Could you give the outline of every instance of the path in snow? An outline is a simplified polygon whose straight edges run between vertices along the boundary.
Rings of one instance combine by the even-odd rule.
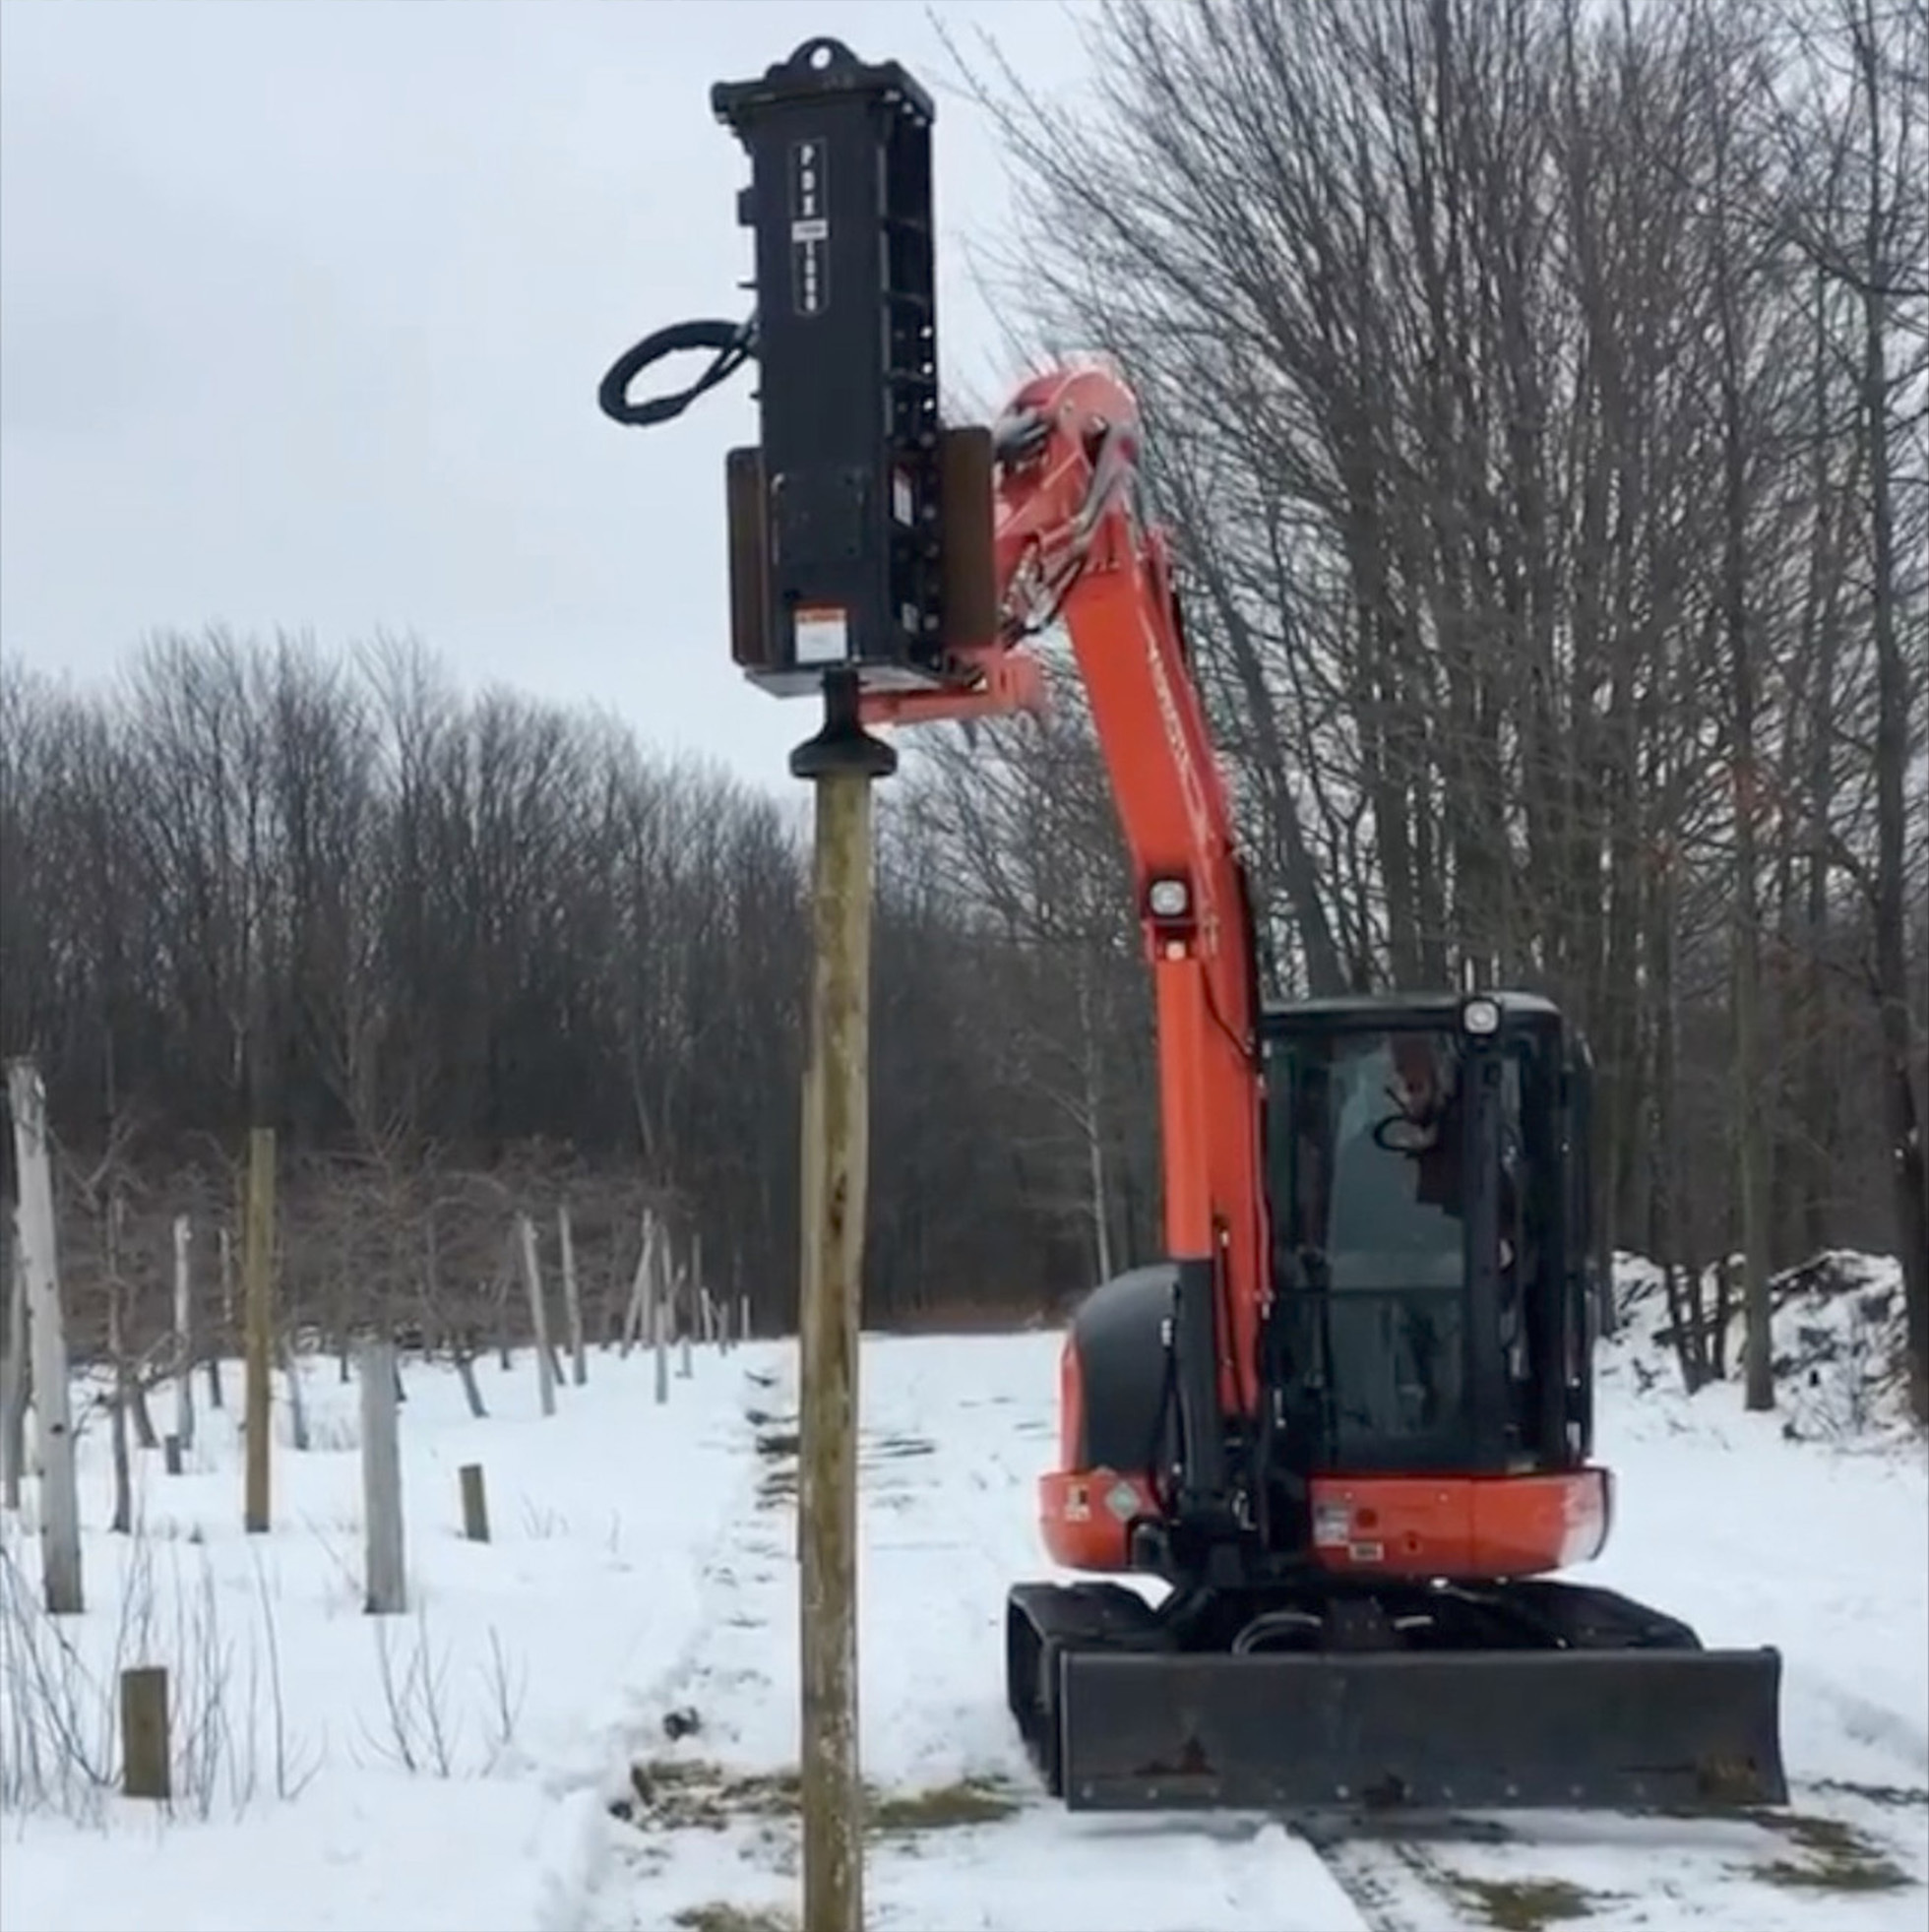
[[[1011,1582],[1048,1574],[1035,1538],[1031,1483],[1053,1454],[1056,1340],[1037,1337],[866,1340],[863,1361],[862,1721],[865,1776],[889,1797],[964,1787],[1013,1807],[1008,1816],[877,1839],[868,1877],[869,1921],[882,1932],[939,1925],[1029,1932],[1429,1931],[1587,1916],[1597,1932],[1689,1923],[1708,1932],[1807,1932],[1822,1910],[1839,1932],[1887,1932],[1920,1924],[1929,1866],[1929,1769],[1922,1728],[1925,1537],[1920,1459],[1851,1456],[1780,1442],[1770,1423],[1701,1407],[1604,1383],[1602,1451],[1620,1473],[1619,1519],[1608,1558],[1587,1573],[1691,1618],[1711,1643],[1778,1643],[1787,1658],[1784,1733],[1794,1790],[1789,1817],[1773,1824],[1547,1814],[1441,1819],[1368,1831],[1347,1820],[1299,1820],[1295,1830],[1256,1815],[1071,1816],[1042,1797],[1002,1705],[1002,1604]],[[761,1350],[744,1416],[745,1469],[735,1512],[703,1571],[709,1623],[675,1672],[636,1702],[633,1753],[647,1771],[612,1831],[585,1932],[660,1926],[716,1901],[787,1915],[797,1899],[791,1790],[780,1780],[797,1756],[791,1350]],[[678,1707],[696,1714],[701,1731],[670,1743],[660,1718]]]
[[[1055,1351],[1048,1337],[865,1342],[862,1400],[861,1709],[865,1777],[888,1799],[925,1800],[943,1818],[975,1797],[1010,1816],[880,1837],[867,1873],[867,1922],[878,1932],[928,1932],[935,1926],[1027,1932],[1274,1932],[1288,1926],[1351,1932],[1363,1922],[1311,1848],[1268,1821],[1244,1817],[1215,1822],[1072,1817],[1043,1798],[1006,1714],[1003,1696],[1003,1599],[1012,1580],[1045,1573],[1035,1545],[1031,1484],[1054,1451]],[[794,1826],[763,1816],[766,1788],[749,1781],[712,1806],[662,1768],[721,1762],[733,1776],[780,1773],[797,1761],[793,1459],[779,1451],[795,1412],[788,1354],[772,1353],[771,1385],[756,1392],[744,1429],[767,1444],[745,1485],[733,1535],[708,1567],[716,1615],[708,1641],[664,1693],[663,1710],[687,1705],[704,1728],[673,1746],[645,1732],[636,1747],[650,1769],[640,1824],[615,1827],[616,1850],[584,1932],[665,1926],[707,1901],[795,1911]],[[655,1817],[687,1818],[693,1808],[706,1814],[699,1825],[663,1831]]]

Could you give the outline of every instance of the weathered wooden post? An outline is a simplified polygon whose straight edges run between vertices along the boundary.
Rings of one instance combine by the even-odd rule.
[[[188,1215],[177,1215],[173,1223],[173,1321],[180,1365],[176,1380],[176,1410],[175,1433],[183,1450],[193,1447],[195,1425],[193,1378],[195,1348],[191,1307],[190,1256],[191,1224]]]
[[[19,1261],[29,1311],[33,1401],[41,1480],[41,1532],[44,1601],[50,1615],[78,1614],[85,1608],[75,1444],[70,1409],[71,1390],[59,1281],[55,1210],[47,1139],[44,1087],[36,1065],[19,1058],[8,1065],[8,1085],[19,1184]]]
[[[168,1674],[164,1667],[148,1666],[123,1669],[118,1683],[123,1769],[123,1792],[128,1798],[165,1801],[171,1796]]]
[[[395,1348],[387,1340],[369,1339],[358,1349],[362,1466],[365,1525],[365,1610],[371,1614],[400,1614],[405,1607],[405,1554],[399,1441],[399,1412]]]
[[[284,1329],[278,1333],[276,1347],[285,1384],[290,1427],[291,1447],[298,1453],[307,1454],[311,1446],[300,1358],[291,1334]],[[400,1397],[400,1368],[397,1364],[398,1393]]]
[[[575,1386],[585,1386],[587,1379],[586,1344],[569,1207],[565,1201],[558,1207],[558,1231],[567,1331],[572,1359],[572,1381]]]
[[[690,1379],[694,1374],[694,1332],[698,1320],[693,1281],[687,1270],[671,1256],[667,1263],[671,1283],[671,1298],[677,1313],[679,1344],[678,1379]]]
[[[465,1465],[458,1469],[465,1538],[472,1541],[489,1542],[490,1534],[483,1467],[479,1465]]]
[[[208,1348],[207,1361],[210,1403],[213,1408],[219,1409],[225,1405],[221,1372],[222,1353],[233,1343],[233,1268],[231,1235],[227,1224],[221,1223],[217,1230],[220,1311],[218,1337]]]
[[[551,1353],[546,1312],[533,1222],[526,1213],[517,1215],[517,1228],[523,1272],[530,1310],[537,1369],[539,1402],[544,1417],[553,1416],[556,1409],[554,1360]]]
[[[21,1262],[16,1212],[8,1209],[0,1238],[5,1243],[6,1314],[6,1352],[0,1359],[0,1507],[19,1513],[26,1453],[26,1418],[31,1387],[28,1358],[28,1318],[25,1271]]]
[[[654,1363],[654,1400],[659,1406],[668,1401],[669,1378],[668,1355],[668,1309],[665,1300],[657,1297],[651,1310]]]
[[[868,1159],[869,966],[872,902],[872,785],[895,769],[895,753],[860,729],[853,686],[829,690],[825,731],[792,754],[792,770],[814,783],[813,976],[802,1142],[799,1460],[799,1495],[805,1925],[813,1932],[861,1932],[863,1796],[858,1749],[856,1583],[858,1519],[856,1449],[861,1284]]]
[[[258,1125],[250,1130],[243,1247],[243,1288],[246,1331],[244,1527],[248,1533],[266,1533],[271,1527],[272,1370],[274,1346],[274,1258],[276,1140],[274,1128]]]
[[[646,1209],[643,1214],[640,1249],[629,1296],[623,1315],[619,1353],[626,1358],[633,1345],[650,1345],[654,1333],[650,1310],[653,1262],[654,1230],[650,1211]]]

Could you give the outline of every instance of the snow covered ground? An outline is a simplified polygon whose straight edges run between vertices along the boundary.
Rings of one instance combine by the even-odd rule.
[[[699,1356],[659,1408],[648,1361],[591,1355],[589,1382],[541,1418],[529,1363],[479,1369],[489,1418],[470,1420],[454,1376],[410,1363],[403,1428],[412,1613],[384,1620],[363,1615],[354,1395],[323,1360],[305,1370],[314,1448],[279,1451],[274,1533],[242,1534],[239,1457],[227,1419],[207,1413],[185,1475],[139,1456],[137,1536],[112,1537],[104,1424],[82,1441],[90,1612],[52,1627],[38,1611],[32,1484],[23,1522],[6,1521],[0,1587],[0,1921],[12,1932],[119,1932],[119,1928],[544,1932],[761,1932],[789,1923],[797,1893],[789,1776],[795,1753],[793,1349],[770,1343]],[[873,1927],[1048,1932],[1445,1932],[1462,1926],[1776,1928],[1913,1928],[1923,1923],[1929,1864],[1929,1483],[1922,1446],[1877,1413],[1788,1440],[1791,1415],[1745,1416],[1733,1383],[1686,1399],[1651,1331],[1664,1314],[1628,1270],[1635,1323],[1603,1351],[1599,1452],[1619,1472],[1615,1539],[1587,1575],[1687,1616],[1711,1643],[1780,1646],[1792,1807],[1777,1821],[1447,1818],[1392,1836],[1257,1817],[1071,1817],[1041,1800],[1002,1709],[1002,1611],[1009,1583],[1045,1574],[1033,1531],[1031,1482],[1054,1451],[1055,1337],[867,1339],[863,1362],[863,1752],[879,1800],[867,1888]],[[111,1795],[115,1672],[131,1661],[165,1661],[175,1675],[177,1799],[166,1814]],[[485,1466],[494,1540],[461,1539],[457,1467]],[[1789,1342],[1790,1373],[1819,1413],[1842,1355]],[[1794,1296],[1783,1317],[1812,1328],[1836,1318]]]

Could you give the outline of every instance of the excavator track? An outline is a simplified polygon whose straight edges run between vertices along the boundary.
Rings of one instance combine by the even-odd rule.
[[[1731,1812],[1787,1802],[1777,1721],[1781,1662],[1776,1651],[1707,1651],[1686,1627],[1609,1591],[1536,1583],[1482,1592],[1474,1607],[1510,1614],[1518,1637],[1508,1648],[1192,1650],[1147,1600],[1116,1585],[1021,1585],[1007,1600],[1008,1696],[1015,1720],[1049,1791],[1073,1810],[1565,1808]]]

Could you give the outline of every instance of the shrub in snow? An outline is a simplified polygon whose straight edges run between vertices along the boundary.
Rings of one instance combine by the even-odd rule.
[[[1901,1272],[1896,1259],[1832,1249],[1771,1278],[1772,1353],[1778,1410],[1789,1438],[1848,1443],[1904,1437],[1914,1429],[1908,1407]],[[1618,1252],[1612,1268],[1620,1331],[1601,1347],[1602,1372],[1626,1377],[1640,1390],[1680,1387],[1683,1371],[1664,1271],[1646,1257]],[[1733,1257],[1724,1343],[1728,1378],[1740,1379],[1746,1321],[1740,1297],[1740,1257]],[[1709,1267],[1699,1282],[1702,1319],[1711,1327],[1719,1304],[1718,1268]],[[1711,1334],[1705,1354],[1714,1359]]]

